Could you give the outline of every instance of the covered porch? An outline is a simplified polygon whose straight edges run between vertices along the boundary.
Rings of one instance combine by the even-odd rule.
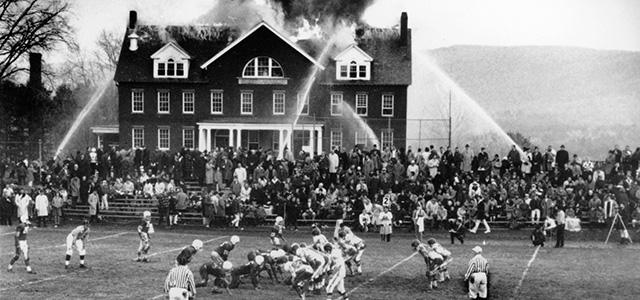
[[[210,151],[217,148],[226,147],[254,149],[262,148],[266,150],[271,149],[277,152],[278,157],[281,157],[285,147],[292,150],[295,156],[301,150],[312,154],[315,152],[320,153],[323,148],[323,124],[298,124],[292,127],[292,124],[254,123],[222,123],[203,122],[197,123],[198,129],[198,149],[201,151]]]

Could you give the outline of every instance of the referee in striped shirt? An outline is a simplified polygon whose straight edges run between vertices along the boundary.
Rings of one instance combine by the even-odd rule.
[[[488,281],[487,276],[489,272],[488,262],[482,255],[482,247],[477,246],[472,249],[476,254],[469,262],[468,270],[465,275],[465,281],[468,281],[469,285],[468,291],[470,299],[486,299],[488,290],[487,285]]]
[[[178,265],[171,269],[165,281],[164,292],[169,294],[169,299],[174,300],[181,300],[194,299],[196,292],[194,276],[187,265],[188,261],[186,258],[180,257],[178,259]]]

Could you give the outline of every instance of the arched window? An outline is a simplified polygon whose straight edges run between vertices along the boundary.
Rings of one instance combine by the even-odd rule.
[[[169,59],[167,62],[167,76],[175,76],[175,61],[173,59]]]
[[[267,78],[271,77],[280,78],[284,77],[282,68],[278,62],[273,59],[269,57],[262,56],[251,59],[245,66],[243,72],[243,77],[263,78]]]

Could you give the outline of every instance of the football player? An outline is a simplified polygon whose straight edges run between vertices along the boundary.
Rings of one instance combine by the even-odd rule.
[[[182,258],[183,259],[188,263],[190,262],[195,254],[202,249],[203,245],[202,241],[198,239],[195,239],[192,243],[192,245],[186,247],[179,253],[177,257],[176,262],[180,262]]]
[[[313,246],[313,248],[319,251],[323,251],[324,247],[324,245],[329,243],[329,242],[325,235],[321,233],[321,231],[318,227],[314,227],[312,230]]]
[[[300,299],[305,300],[305,293],[306,287],[310,282],[314,272],[313,268],[309,265],[303,263],[301,259],[297,258],[287,262],[283,266],[284,271],[289,274],[290,274],[291,278],[284,282],[290,282],[292,287],[297,293],[299,295]]]
[[[16,227],[15,240],[15,249],[16,249],[14,257],[10,261],[8,268],[8,272],[13,272],[13,265],[19,258],[21,253],[24,257],[24,261],[26,266],[27,273],[36,274],[32,269],[29,262],[29,247],[27,243],[27,235],[29,228],[30,222],[27,215],[22,215],[20,218],[21,223]]]
[[[274,247],[279,248],[283,248],[284,245],[286,245],[286,240],[283,236],[284,224],[284,219],[279,216],[275,218],[275,223],[271,230],[270,235],[271,242]]]
[[[296,251],[296,255],[304,262],[311,266],[314,272],[310,279],[314,285],[314,291],[318,294],[324,285],[324,275],[328,270],[330,260],[329,256],[324,253],[315,250],[311,248],[305,247],[300,246]]]
[[[238,288],[241,281],[240,278],[244,275],[249,275],[255,290],[259,290],[262,289],[259,284],[258,275],[262,269],[262,265],[264,262],[264,258],[261,256],[256,256],[254,260],[249,262],[245,264],[234,268],[230,271],[232,279],[230,285],[229,283],[229,288],[233,289]]]
[[[72,231],[67,237],[66,244],[67,248],[65,262],[65,269],[69,269],[69,264],[74,247],[78,251],[80,259],[80,264],[79,268],[83,269],[87,268],[85,264],[85,258],[86,252],[85,247],[86,239],[88,235],[90,230],[89,225],[89,220],[83,220],[83,225],[81,225],[72,230]]]
[[[210,274],[214,277],[214,285],[212,293],[220,293],[217,287],[225,288],[230,296],[232,294],[229,288],[229,283],[226,279],[227,273],[231,271],[232,267],[232,263],[226,260],[221,266],[217,266],[214,262],[209,262],[202,264],[199,270],[200,275],[202,279],[201,283],[196,284],[196,287],[203,287],[207,286]]]
[[[332,244],[328,243],[323,246],[324,251],[329,254],[330,264],[328,274],[329,274],[326,289],[327,295],[327,299],[331,300],[333,291],[337,288],[337,289],[340,294],[341,299],[348,300],[348,296],[346,295],[346,291],[344,285],[344,280],[346,275],[346,271],[345,262],[342,251],[339,247],[334,247]]]
[[[154,233],[154,229],[151,220],[151,212],[146,210],[143,214],[143,218],[140,224],[137,229],[139,235],[140,241],[139,247],[137,253],[137,257],[136,262],[148,262],[147,254],[150,247],[150,234]]]
[[[439,273],[438,268],[444,261],[443,257],[426,244],[420,243],[420,240],[414,240],[411,245],[414,251],[418,251],[423,257],[427,268],[425,275],[429,281],[429,289],[437,289],[437,280],[439,277]]]
[[[221,244],[212,251],[211,256],[212,261],[219,267],[222,267],[223,262],[227,261],[230,253],[235,247],[235,246],[240,240],[238,236],[235,235],[231,237],[229,241],[226,241]]]
[[[435,239],[431,238],[426,242],[436,253],[440,254],[443,258],[443,262],[439,266],[438,271],[439,269],[439,277],[438,281],[441,282],[451,279],[450,275],[448,271],[448,265],[453,259],[451,255],[451,252],[438,243],[437,243]]]
[[[366,247],[366,245],[364,241],[353,233],[350,228],[341,224],[341,228],[338,232],[338,241],[349,245],[354,247],[357,252],[353,259],[355,263],[357,268],[355,274],[358,275],[362,275],[362,265],[361,261],[363,253]],[[351,268],[350,267],[350,263],[346,264]]]

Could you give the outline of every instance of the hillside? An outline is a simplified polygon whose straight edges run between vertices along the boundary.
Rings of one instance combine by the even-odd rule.
[[[518,132],[530,138],[532,142],[543,147],[551,145],[557,148],[564,143],[570,152],[576,152],[580,155],[600,159],[617,143],[623,147],[628,144],[634,149],[640,144],[640,52],[607,51],[564,47],[512,47],[454,46],[415,54],[427,56],[427,68],[418,63],[414,64],[414,86],[422,86],[421,80],[427,81],[432,87],[426,94],[433,98],[442,99],[445,91],[449,88],[428,64],[434,63],[460,86],[473,101],[477,102],[505,131]],[[477,109],[470,109],[463,118],[458,117],[461,121],[474,120]],[[464,97],[453,88],[454,103]],[[456,107],[471,105],[464,104],[453,104],[454,123],[456,119]],[[419,118],[428,114],[422,112],[408,117]],[[442,108],[440,113],[429,117],[442,117]],[[424,95],[425,91],[419,91],[412,94]],[[410,112],[421,110],[412,109],[410,104]]]

